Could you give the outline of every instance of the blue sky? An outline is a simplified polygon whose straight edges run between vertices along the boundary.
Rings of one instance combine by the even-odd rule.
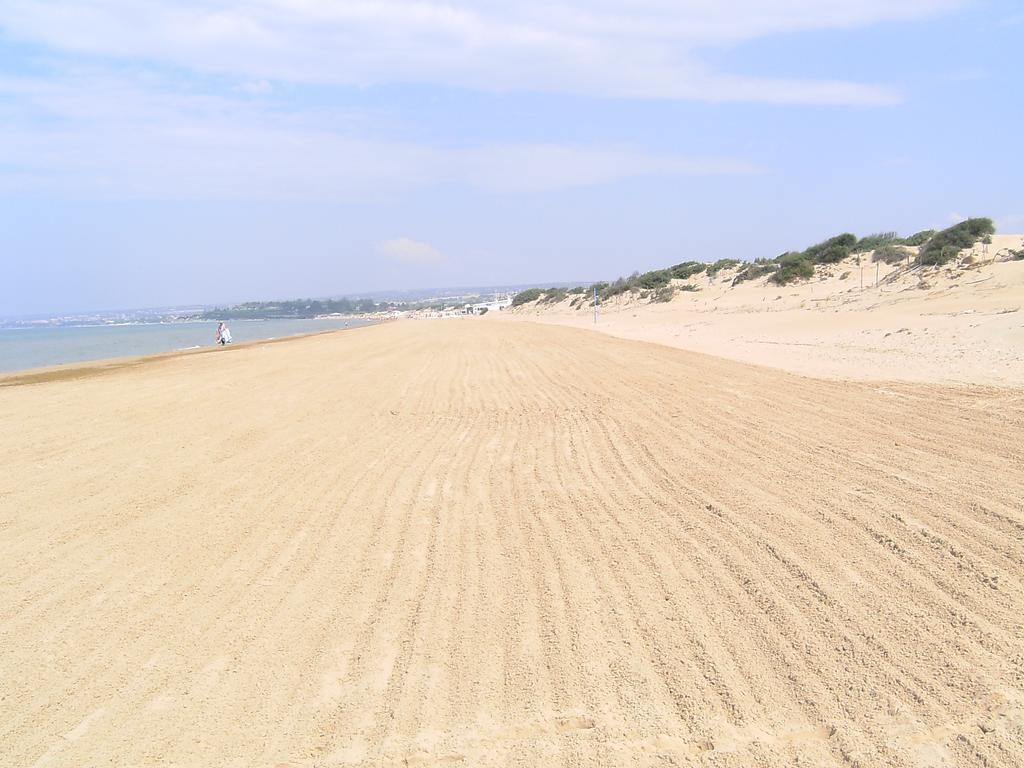
[[[536,1],[196,0],[3,0],[0,17],[0,315],[350,293],[379,289],[600,279],[695,258],[773,256],[841,231],[914,230],[944,226],[966,215],[992,215],[1001,231],[1024,231],[1024,158],[1019,141],[1024,94],[1018,50],[1024,33],[1024,10],[1017,0],[593,0]]]

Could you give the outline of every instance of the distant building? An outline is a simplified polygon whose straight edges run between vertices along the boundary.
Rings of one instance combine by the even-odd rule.
[[[510,306],[512,302],[512,294],[507,294],[501,298],[496,294],[493,300],[471,304],[466,304],[464,308],[464,313],[467,314],[481,315],[491,311],[500,311]]]

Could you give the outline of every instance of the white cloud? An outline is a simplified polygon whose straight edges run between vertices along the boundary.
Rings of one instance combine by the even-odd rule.
[[[129,199],[334,199],[393,193],[430,186],[450,185],[502,192],[541,190],[604,184],[628,178],[662,176],[747,175],[762,172],[757,166],[739,159],[656,153],[628,146],[514,143],[443,147],[365,137],[345,128],[346,115],[285,112],[249,99],[208,96],[173,90],[164,84],[85,76],[62,81],[38,81],[22,78],[0,79],[0,97],[11,94],[20,106],[10,120],[0,121],[0,193]],[[35,114],[44,115],[46,121],[33,121]]]
[[[912,19],[948,10],[964,0],[643,0],[636,2],[605,0],[525,0],[515,3],[481,0],[192,0],[141,3],[137,0],[6,0],[0,7],[0,29],[15,38],[36,41],[61,50],[171,64],[199,71],[225,73],[256,81],[269,80],[366,85],[394,82],[423,82],[498,91],[516,89],[593,94],[599,96],[822,104],[886,104],[900,99],[896,90],[875,84],[811,79],[774,79],[712,71],[701,61],[700,51],[794,31],[863,26],[880,22]]]
[[[377,253],[386,258],[407,265],[438,265],[445,261],[444,257],[438,249],[427,243],[405,238],[398,238],[377,243],[376,249]]]

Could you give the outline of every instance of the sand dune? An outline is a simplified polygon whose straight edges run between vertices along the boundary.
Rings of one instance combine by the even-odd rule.
[[[557,304],[532,304],[490,319],[517,319],[590,328],[623,338],[645,340],[813,376],[857,380],[891,380],[938,383],[977,383],[1024,386],[1024,261],[1006,261],[1008,251],[1024,247],[1024,235],[996,235],[992,244],[965,251],[963,257],[974,261],[968,268],[951,267],[915,269],[872,263],[868,254],[842,263],[819,267],[815,279],[781,287],[768,283],[767,278],[732,285],[737,269],[724,270],[710,280],[705,274],[687,281],[696,291],[678,293],[670,303],[652,304],[638,297],[620,296],[603,305],[596,327],[589,307],[571,308],[569,299]]]
[[[579,330],[483,319],[398,323],[262,346],[151,361],[77,379],[0,387],[0,766],[293,766],[392,765],[1009,766],[1024,763],[1024,390],[825,381]]]

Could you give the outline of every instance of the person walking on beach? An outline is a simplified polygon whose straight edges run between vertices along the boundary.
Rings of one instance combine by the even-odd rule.
[[[223,346],[224,345],[232,342],[231,334],[229,329],[224,321],[220,321],[215,338],[216,342]]]

